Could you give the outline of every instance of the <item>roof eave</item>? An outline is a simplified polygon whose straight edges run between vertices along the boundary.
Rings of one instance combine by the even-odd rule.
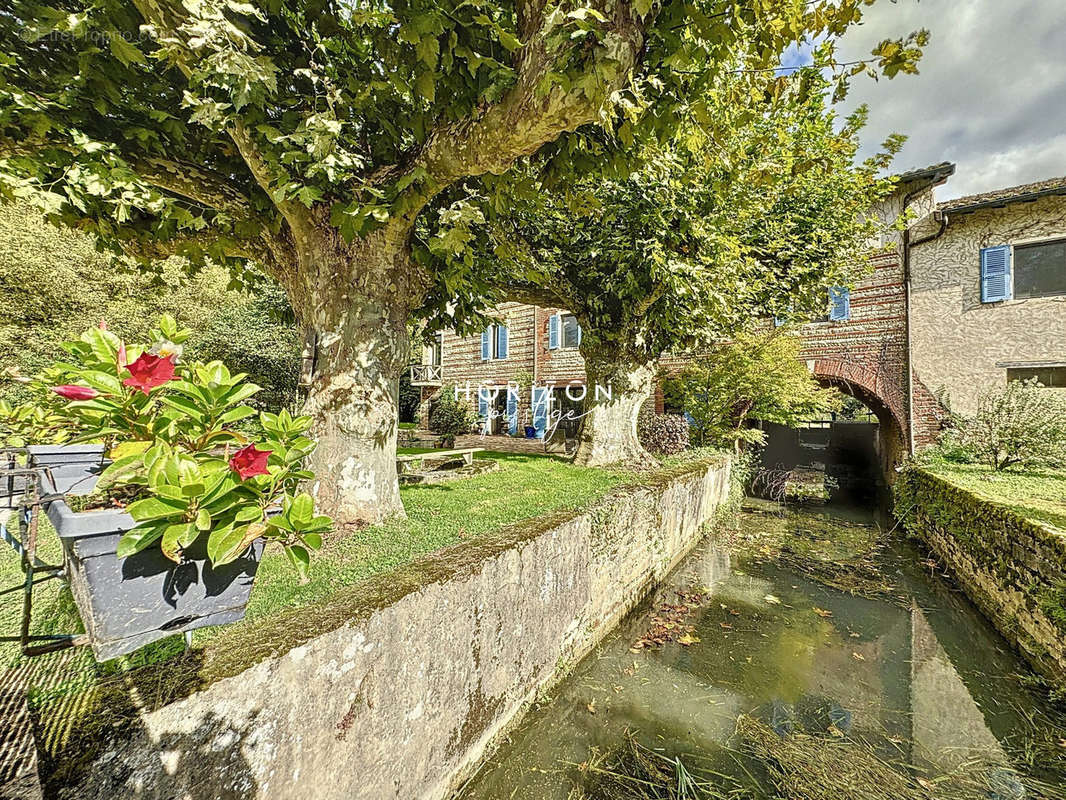
[[[1017,195],[991,199],[956,207],[946,206],[939,210],[948,215],[955,215],[968,214],[988,208],[1001,208],[1012,204],[1030,202],[1046,197],[1060,195],[1066,195],[1066,185],[1065,185]]]

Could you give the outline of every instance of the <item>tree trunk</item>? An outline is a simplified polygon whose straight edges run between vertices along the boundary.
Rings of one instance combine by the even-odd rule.
[[[404,326],[390,326],[382,309],[372,302],[354,303],[348,314],[333,325],[317,326],[314,371],[304,411],[315,419],[312,433],[318,444],[309,464],[316,474],[311,490],[323,512],[331,515],[338,524],[376,523],[405,513],[400,499],[396,462],[398,410],[398,367],[406,361],[407,335]]]
[[[315,419],[311,433],[318,443],[309,465],[316,472],[310,490],[321,510],[341,525],[379,522],[404,515],[396,466],[399,378],[409,361],[408,315],[419,295],[413,265],[408,265],[405,244],[385,230],[345,247],[334,233],[325,233],[302,251],[300,268],[288,290],[301,323],[314,332],[309,387],[304,412]]]
[[[636,364],[619,361],[600,354],[607,349],[593,345],[586,346],[584,341],[582,347],[587,378],[584,412],[575,463],[587,466],[623,465],[633,467],[646,467],[656,464],[656,460],[640,443],[637,431],[638,416],[642,407],[652,392],[655,371],[654,364]],[[610,397],[605,396],[609,387]]]

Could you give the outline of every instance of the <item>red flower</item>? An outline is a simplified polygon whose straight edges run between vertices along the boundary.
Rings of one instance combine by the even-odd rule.
[[[63,385],[53,387],[52,391],[68,400],[77,401],[91,400],[101,394],[96,390],[90,387],[75,385]]]
[[[127,367],[132,376],[122,381],[125,385],[141,391],[147,395],[151,389],[166,383],[174,378],[175,366],[172,357],[162,357],[145,352],[140,355],[134,362]]]
[[[238,474],[242,481],[256,475],[264,475],[269,474],[266,466],[268,457],[273,452],[269,450],[258,450],[253,443],[236,452],[229,462],[230,468]]]

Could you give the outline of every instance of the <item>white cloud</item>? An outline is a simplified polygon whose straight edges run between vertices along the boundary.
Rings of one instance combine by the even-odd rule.
[[[958,163],[956,175],[937,192],[940,200],[1066,174],[1066,2],[1056,0],[879,0],[866,14],[863,25],[848,33],[838,50],[842,60],[865,56],[878,41],[926,27],[932,35],[917,76],[902,75],[890,80],[855,79],[846,107],[853,108],[862,101],[870,107],[869,124],[863,134],[864,152],[871,153],[890,132],[907,134],[909,140],[894,163],[899,170],[920,167],[946,160]]]

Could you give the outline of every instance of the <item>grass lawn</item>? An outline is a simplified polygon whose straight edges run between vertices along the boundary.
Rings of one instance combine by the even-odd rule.
[[[1066,531],[1066,470],[1041,469],[1030,471],[1007,470],[996,472],[982,465],[944,463],[938,462],[924,467],[931,472],[943,477],[987,499],[1007,506],[1022,516],[1051,525]]]
[[[322,601],[339,589],[397,567],[437,549],[495,530],[502,526],[553,511],[586,506],[629,478],[625,473],[577,466],[549,456],[489,452],[478,455],[500,461],[499,471],[438,486],[407,486],[400,489],[408,519],[345,532],[334,537],[313,557],[310,580],[303,584],[279,548],[269,547],[259,569],[247,613],[247,620],[261,618],[281,610]],[[35,633],[80,631],[80,623],[68,591],[59,589],[59,582],[50,582],[35,591]],[[0,597],[0,632],[16,634],[22,597],[18,592]],[[17,584],[22,577],[14,552],[5,546],[0,547],[0,589]],[[59,545],[48,523],[42,527],[42,549],[51,561],[59,561]],[[1,645],[0,666],[15,658],[15,645]],[[193,644],[214,637],[227,628],[197,631]],[[175,642],[158,645],[160,655],[174,651]],[[152,645],[136,660],[152,659]],[[400,452],[428,452],[430,448],[405,448]]]

